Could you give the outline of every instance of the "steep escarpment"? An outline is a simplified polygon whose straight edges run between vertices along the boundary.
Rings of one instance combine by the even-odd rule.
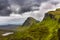
[[[50,11],[46,13],[45,14],[44,20],[48,17],[50,17],[52,19],[59,20],[60,18],[60,13],[59,9],[54,10],[56,11]]]
[[[54,28],[56,31],[55,31],[57,35],[57,37],[56,38],[59,38],[54,40],[60,40],[60,8],[55,10],[55,11],[49,11],[48,13],[46,13],[44,18],[45,21],[49,16],[50,20],[54,20],[52,22],[55,21],[56,22],[56,27],[55,26],[54,24],[52,27],[54,27]],[[48,20],[49,21],[49,20]],[[50,22],[51,23],[51,22]],[[50,25],[51,26],[51,25]],[[56,28],[56,29],[55,29]],[[53,35],[52,35],[53,36]],[[54,37],[55,37],[55,36]]]

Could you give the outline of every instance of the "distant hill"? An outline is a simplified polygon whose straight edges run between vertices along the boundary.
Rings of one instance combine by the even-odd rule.
[[[9,24],[7,25],[0,25],[0,29],[4,30],[2,29],[9,30],[13,30],[17,28],[17,26],[21,26],[19,25],[15,25]]]

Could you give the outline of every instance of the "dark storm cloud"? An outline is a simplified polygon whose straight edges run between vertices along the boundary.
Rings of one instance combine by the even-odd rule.
[[[0,11],[0,16],[9,16],[12,11],[7,9],[8,8],[1,10]]]
[[[11,12],[11,10],[7,8],[9,5],[8,0],[0,0],[0,16],[8,16]]]
[[[11,4],[15,4],[20,5],[21,8],[20,13],[27,12],[27,11],[31,11],[31,7],[36,6],[40,6],[40,3],[43,2],[48,1],[46,0],[9,0],[10,5]]]
[[[0,0],[0,15],[4,16],[2,15],[6,16],[10,14],[11,14],[12,11],[9,9],[7,9],[7,7],[13,4],[14,5],[19,5],[20,7],[19,13],[21,14],[22,13],[30,11],[35,10],[34,8],[36,8],[38,10],[39,10],[38,7],[40,7],[40,4],[43,2],[47,2],[49,0]],[[53,1],[55,2],[51,1],[50,0],[51,4],[56,4],[60,2]],[[16,10],[15,9],[15,11],[16,11]]]
[[[11,10],[6,8],[12,4],[20,5],[21,9],[19,12],[20,13],[22,13],[33,10],[30,8],[33,6],[40,6],[40,3],[48,0],[0,0],[0,16],[8,16],[11,12]]]
[[[0,0],[0,10],[1,10],[7,7],[8,5],[8,1],[6,0]]]

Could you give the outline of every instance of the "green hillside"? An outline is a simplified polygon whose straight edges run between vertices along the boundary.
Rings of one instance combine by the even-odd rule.
[[[29,26],[19,27],[17,28],[13,35],[11,35],[4,37],[0,38],[0,40],[60,40],[60,12],[58,11],[51,11],[47,13],[46,12],[44,20],[41,22],[37,23],[33,23],[33,25],[32,24],[29,28]],[[33,22],[33,20],[31,21]]]

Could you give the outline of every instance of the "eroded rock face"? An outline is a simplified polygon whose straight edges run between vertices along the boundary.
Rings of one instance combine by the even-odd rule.
[[[60,8],[59,8],[57,9],[56,10],[56,11],[60,11]]]
[[[52,18],[50,19],[55,19],[55,15],[54,15],[47,13],[46,12],[45,17],[44,19],[48,17]]]
[[[35,19],[31,17],[28,17],[26,21],[24,22],[22,26],[30,26],[34,24],[40,22]]]

